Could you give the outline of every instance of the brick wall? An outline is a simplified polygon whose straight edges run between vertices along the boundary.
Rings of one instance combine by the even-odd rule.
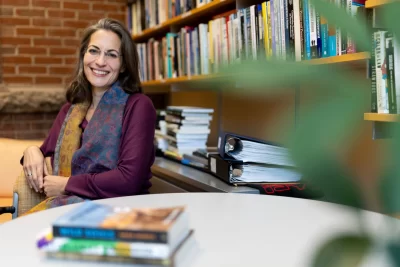
[[[103,17],[109,17],[117,19],[125,23],[126,0],[7,0],[0,0],[0,46],[2,78],[6,86],[21,85],[27,86],[31,85],[54,84],[61,86],[66,84],[74,68],[79,41],[82,32],[85,27]]]
[[[0,91],[21,87],[36,90],[47,90],[55,87],[64,88],[74,69],[80,37],[84,28],[101,18],[109,17],[117,19],[125,23],[126,0],[0,0]],[[25,113],[5,113],[0,110],[0,137],[19,139],[42,139],[46,136],[57,113],[53,112]]]
[[[47,113],[42,112],[38,113],[20,113],[16,114],[4,113],[0,113],[0,138],[22,139],[27,140],[29,139],[34,140],[42,140],[46,137],[51,126],[55,118],[56,118],[57,112],[51,112]]]

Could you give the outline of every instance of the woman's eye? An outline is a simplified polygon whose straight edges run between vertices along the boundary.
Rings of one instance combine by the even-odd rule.
[[[94,49],[89,49],[88,52],[93,55],[96,55],[100,52],[98,50]]]
[[[109,53],[108,56],[110,56],[112,58],[116,58],[119,56],[113,53]]]

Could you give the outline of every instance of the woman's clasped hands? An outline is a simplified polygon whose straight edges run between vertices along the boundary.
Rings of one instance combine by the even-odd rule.
[[[39,193],[45,193],[47,197],[57,196],[65,194],[65,187],[67,183],[69,177],[58,176],[50,175],[48,171],[44,156],[39,148],[40,147],[32,146],[27,148],[24,152],[23,171],[24,169],[25,176],[30,187],[32,189]]]

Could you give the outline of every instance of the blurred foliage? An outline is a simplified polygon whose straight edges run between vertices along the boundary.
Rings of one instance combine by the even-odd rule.
[[[302,84],[302,92],[311,93],[318,101],[304,110],[298,123],[295,131],[286,132],[290,151],[293,158],[306,181],[321,188],[324,192],[328,201],[339,203],[357,208],[365,208],[360,189],[354,184],[355,180],[343,164],[339,162],[337,150],[349,148],[348,144],[355,139],[354,133],[361,124],[364,112],[369,112],[366,108],[370,105],[371,81],[342,66],[328,65],[323,66],[308,64],[304,62],[290,62],[272,58],[263,60],[244,60],[239,63],[226,66],[220,71],[222,77],[227,77],[239,86],[230,89],[245,94],[267,94],[272,95],[283,94]],[[320,248],[314,260],[314,266],[359,266],[361,259],[369,249],[374,241],[369,238],[367,233],[363,232],[360,236],[347,235],[335,237]],[[383,205],[382,211],[393,214],[400,213],[400,164],[395,163],[400,157],[400,127],[398,123],[388,123],[389,131],[393,132],[393,137],[390,141],[388,156],[391,160],[378,178],[380,190],[380,199]],[[331,2],[324,0],[310,0],[319,14],[327,19],[330,24],[337,25],[341,30],[350,34],[355,40],[358,51],[371,51],[372,37],[373,30],[372,25],[368,25],[366,18],[354,17]],[[396,38],[400,35],[400,25],[397,19],[400,15],[400,2],[379,6],[379,25],[394,33]],[[391,241],[383,242],[378,244],[386,249],[396,266],[400,266],[400,241],[396,236]],[[216,88],[222,88],[225,81],[216,80],[212,86]],[[382,227],[394,226],[392,222]],[[360,217],[360,229],[364,228]],[[361,215],[356,211],[354,216]]]

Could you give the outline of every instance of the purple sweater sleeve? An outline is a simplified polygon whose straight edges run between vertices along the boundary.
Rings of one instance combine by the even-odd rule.
[[[115,197],[148,193],[148,189],[151,185],[150,181],[151,175],[151,167],[155,159],[154,140],[156,117],[156,111],[150,99],[146,96],[142,94],[136,94],[129,97],[125,110],[123,120],[119,157],[116,168],[109,171],[97,174],[91,173],[72,176],[69,179],[65,189],[67,193],[91,199],[95,199]]]

